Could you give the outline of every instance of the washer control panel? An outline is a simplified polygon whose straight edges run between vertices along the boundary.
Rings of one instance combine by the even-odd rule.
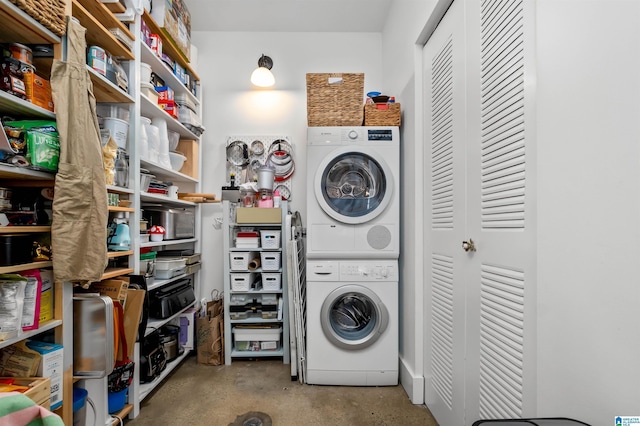
[[[398,268],[397,261],[374,260],[370,261],[340,262],[340,281],[398,281]]]

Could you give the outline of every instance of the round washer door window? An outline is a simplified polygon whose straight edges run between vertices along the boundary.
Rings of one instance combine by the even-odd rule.
[[[326,298],[321,309],[321,326],[326,337],[335,345],[344,349],[352,350],[365,348],[375,343],[386,329],[389,321],[388,311],[378,296],[371,290],[360,285],[350,284],[335,289]]]
[[[328,215],[341,222],[351,224],[358,224],[365,223],[373,219],[383,212],[391,200],[393,189],[392,173],[382,158],[377,159],[358,148],[346,147],[334,151],[322,161],[318,168],[314,184],[316,198],[321,207]]]

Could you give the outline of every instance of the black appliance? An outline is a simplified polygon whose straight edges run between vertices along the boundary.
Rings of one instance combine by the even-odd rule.
[[[149,317],[160,319],[168,318],[184,309],[195,301],[195,296],[192,285],[191,278],[185,278],[176,281],[150,292],[149,301]]]
[[[157,329],[143,338],[141,342],[140,357],[140,370],[139,375],[141,383],[147,383],[152,381],[162,373],[166,367],[167,359],[167,355],[164,349],[159,331]]]

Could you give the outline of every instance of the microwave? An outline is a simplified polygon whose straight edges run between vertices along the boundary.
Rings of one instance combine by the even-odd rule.
[[[195,237],[195,208],[191,207],[179,208],[170,208],[144,207],[144,215],[148,222],[149,227],[156,225],[162,226],[166,232],[164,238],[166,240],[186,239]]]

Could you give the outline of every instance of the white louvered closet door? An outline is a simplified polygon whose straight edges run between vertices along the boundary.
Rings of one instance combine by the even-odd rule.
[[[464,275],[465,254],[459,246],[466,235],[466,145],[465,141],[466,125],[465,97],[466,93],[464,22],[463,3],[455,1],[425,46],[423,55],[425,114],[425,187],[428,191],[425,195],[425,227],[427,234],[425,253],[425,295],[426,329],[428,334],[425,339],[425,393],[427,405],[441,425],[462,425],[464,420],[464,373],[465,331],[466,325]]]
[[[427,306],[431,333],[425,368],[431,375],[433,384],[452,382],[451,417],[439,417],[439,407],[433,411],[441,425],[469,425],[479,419],[515,418],[535,415],[535,243],[533,137],[533,116],[531,59],[526,31],[532,32],[532,2],[508,0],[455,0],[437,30],[441,30],[450,15],[461,15],[465,45],[459,47],[465,55],[461,63],[454,62],[454,81],[464,93],[462,101],[456,96],[452,97],[453,124],[452,190],[463,192],[464,202],[455,193],[452,213],[454,231],[445,243],[436,215],[439,185],[434,173],[438,152],[432,149],[428,160],[433,166],[426,187],[431,189],[432,213],[429,222],[431,245],[427,261],[431,263],[430,284],[431,306]],[[447,286],[437,272],[443,259],[452,259]],[[437,133],[433,133],[434,125],[430,124],[425,143],[434,147]],[[431,110],[436,110],[436,92],[432,91],[425,99]],[[462,241],[474,240],[476,251],[463,252]],[[434,34],[425,47],[425,53],[438,44]],[[454,114],[460,110],[455,102],[462,102],[464,111],[460,118]],[[439,326],[440,322],[453,325],[449,340],[447,328]],[[463,70],[463,83],[457,77],[456,65]],[[432,393],[448,395],[434,385]],[[461,421],[457,410],[461,405],[463,413]],[[434,123],[433,115],[424,119]],[[440,360],[451,359],[448,365]],[[446,313],[452,316],[445,322]]]

